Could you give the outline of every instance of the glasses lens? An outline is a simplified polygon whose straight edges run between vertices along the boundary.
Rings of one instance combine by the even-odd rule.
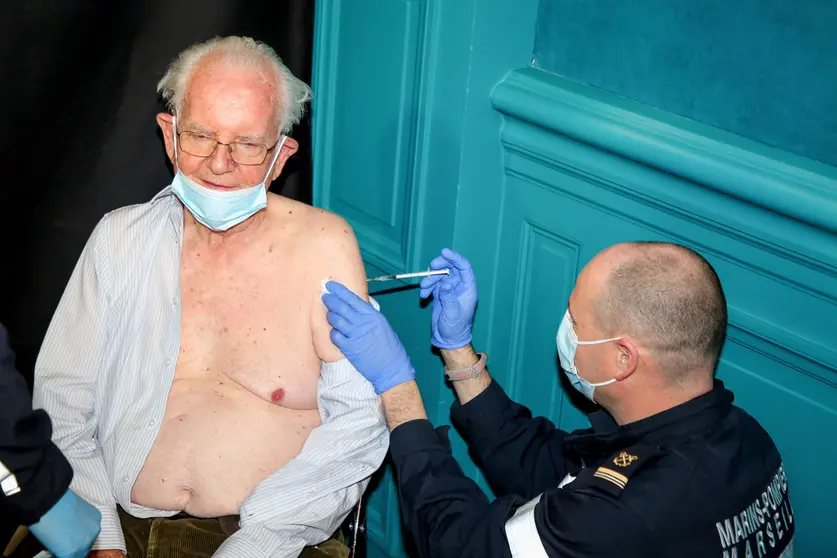
[[[188,132],[184,132],[180,134],[181,146],[184,151],[194,156],[205,157],[211,155],[215,148],[216,142],[214,138]]]
[[[267,149],[264,145],[239,142],[234,142],[231,144],[232,150],[231,152],[233,160],[237,163],[247,165],[256,165],[260,164],[265,160]]]

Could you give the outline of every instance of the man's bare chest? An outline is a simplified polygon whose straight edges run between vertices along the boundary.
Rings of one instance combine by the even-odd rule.
[[[311,329],[311,298],[310,287],[304,278],[262,265],[228,270],[205,267],[186,261],[181,267],[181,345],[175,379],[204,379],[220,382],[227,380],[267,401],[296,409],[312,409],[316,407],[316,386],[320,364],[313,345]]]

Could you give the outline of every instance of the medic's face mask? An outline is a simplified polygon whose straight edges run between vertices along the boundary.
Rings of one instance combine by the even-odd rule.
[[[579,341],[573,327],[569,311],[567,309],[560,325],[556,339],[560,363],[567,376],[574,388],[580,392],[591,401],[595,402],[594,397],[595,388],[615,383],[616,379],[594,384],[580,377],[578,370],[575,364],[575,356],[578,345],[590,345],[601,344],[621,339],[620,337],[593,341]]]

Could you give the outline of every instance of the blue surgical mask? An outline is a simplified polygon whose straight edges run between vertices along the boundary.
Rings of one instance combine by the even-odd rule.
[[[556,340],[561,365],[573,387],[590,400],[595,402],[594,396],[595,388],[615,383],[616,379],[598,383],[592,383],[580,377],[578,370],[575,364],[575,356],[578,345],[590,345],[601,344],[621,339],[616,338],[581,342],[578,338],[573,328],[572,322],[568,309],[563,318],[558,331]]]
[[[244,221],[267,206],[266,184],[287,137],[283,135],[275,150],[274,156],[263,181],[258,184],[248,188],[225,191],[213,190],[202,186],[178,170],[171,184],[172,190],[198,221],[210,229],[216,231],[224,231]],[[175,159],[177,161],[177,143],[176,118],[173,118],[174,145]]]

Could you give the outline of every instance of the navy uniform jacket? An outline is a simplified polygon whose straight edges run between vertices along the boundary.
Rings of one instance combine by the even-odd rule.
[[[453,404],[452,415],[498,497],[493,502],[464,474],[452,456],[445,426],[436,431],[426,419],[407,422],[392,431],[391,445],[405,521],[423,558],[595,557],[791,557],[795,525],[784,471],[778,450],[767,433],[752,417],[732,404],[733,395],[717,380],[713,391],[677,407],[620,428],[603,410],[590,415],[592,428],[566,434],[544,418],[533,418],[528,409],[511,401],[496,381],[467,405]]]
[[[30,395],[23,378],[15,369],[14,356],[8,342],[6,330],[0,324],[0,515],[4,525],[30,525],[38,522],[42,516],[54,506],[67,490],[73,475],[71,467],[60,451],[51,441],[52,427],[48,415],[42,410],[33,411]]]

